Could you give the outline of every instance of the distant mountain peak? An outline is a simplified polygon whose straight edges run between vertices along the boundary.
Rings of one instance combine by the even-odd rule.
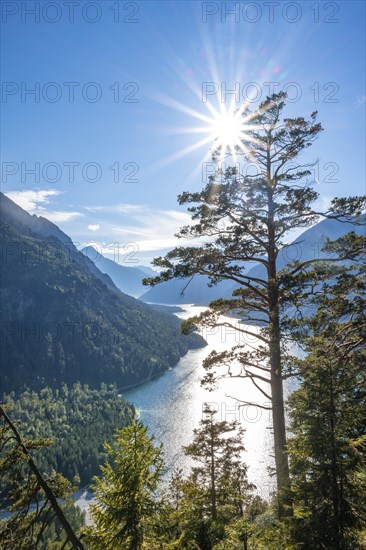
[[[146,291],[146,287],[142,284],[142,280],[148,276],[152,276],[157,274],[150,268],[145,266],[125,264],[107,258],[95,247],[89,245],[81,249],[81,252],[91,260],[98,268],[101,271],[109,276],[117,287],[123,292],[135,297],[138,297]]]

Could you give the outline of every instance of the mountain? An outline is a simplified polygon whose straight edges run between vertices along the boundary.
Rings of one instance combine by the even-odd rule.
[[[119,291],[108,276],[101,273],[91,261],[75,248],[70,238],[55,225],[44,218],[30,215],[0,193],[1,233],[2,240],[1,285],[2,316],[1,321],[1,392],[16,391],[25,385],[37,389],[45,386],[58,387],[63,383],[71,384],[78,381],[97,388],[102,382],[114,383],[121,388],[147,380],[171,367],[191,348],[204,346],[204,340],[196,334],[187,337],[181,334],[179,320],[176,316],[161,312]]]
[[[82,269],[87,269],[104,283],[108,287],[115,290],[117,288],[111,279],[100,271],[90,259],[79,254],[70,237],[63,232],[58,226],[41,216],[31,215],[21,208],[2,193],[0,193],[0,205],[1,223],[10,225],[21,234],[32,237],[36,237],[44,241],[42,249],[46,244],[50,247],[55,240],[61,244],[66,255]]]
[[[232,281],[223,281],[212,287],[208,286],[209,280],[208,276],[196,275],[191,279],[175,279],[156,285],[139,297],[142,301],[150,303],[171,304],[187,304],[206,305],[210,302],[221,297],[229,292],[233,285]]]
[[[351,231],[361,234],[365,234],[365,226],[355,225],[330,219],[325,219],[302,233],[298,238],[293,241],[291,247],[282,249],[279,254],[278,259],[278,270],[283,269],[287,264],[297,260],[301,262],[317,259],[324,259],[329,257],[329,253],[322,251],[326,239],[335,240]],[[248,275],[255,277],[266,278],[266,272],[263,265],[258,264],[248,271]],[[232,290],[238,286],[233,285]]]
[[[148,266],[143,266],[142,264],[139,268],[145,275],[146,276],[150,277],[152,276],[156,276],[157,272],[157,271]],[[146,287],[144,287],[144,292],[146,289]]]
[[[156,272],[150,268],[145,266],[133,267],[127,267],[105,257],[92,246],[82,248],[81,252],[93,262],[102,273],[107,274],[121,291],[132,296],[137,297],[146,292],[146,288],[142,283],[142,279],[151,276],[155,276]]]
[[[209,281],[208,277],[197,275],[189,283],[189,279],[175,279],[154,286],[139,298],[144,301],[150,303],[177,304],[192,303],[203,306],[218,298],[231,298],[233,290],[239,286],[231,281],[223,281],[211,288],[207,286]],[[286,247],[280,251],[278,259],[278,270],[283,268],[294,260],[305,261],[318,258],[325,258],[326,254],[321,250],[326,238],[333,240],[353,230],[357,233],[364,234],[365,226],[353,226],[352,224],[339,222],[335,220],[325,219],[302,233],[298,238],[294,240],[291,247]],[[262,264],[257,264],[252,266],[248,265],[247,275],[266,279],[266,272]],[[187,288],[182,292],[188,283]]]

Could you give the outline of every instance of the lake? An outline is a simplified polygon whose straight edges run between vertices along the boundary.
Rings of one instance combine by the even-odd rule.
[[[177,365],[163,375],[133,389],[124,392],[124,396],[135,405],[142,420],[156,437],[157,441],[163,443],[167,468],[169,473],[175,467],[181,467],[187,472],[191,463],[182,450],[182,446],[191,443],[194,428],[198,427],[202,414],[204,403],[209,402],[217,409],[216,419],[232,421],[237,418],[246,430],[244,443],[246,450],[243,458],[248,466],[248,479],[257,486],[258,494],[267,499],[275,489],[275,479],[269,475],[268,468],[274,466],[272,455],[271,412],[254,405],[239,407],[239,403],[229,396],[243,399],[252,403],[265,404],[267,400],[248,379],[221,380],[218,389],[212,392],[201,386],[200,382],[205,372],[201,362],[212,350],[221,351],[243,341],[243,336],[229,328],[222,327],[214,329],[207,329],[201,333],[208,343],[206,347],[188,352]],[[197,314],[206,308],[180,304],[184,311],[176,315],[183,319]],[[254,337],[246,343],[252,346],[256,344]],[[236,323],[236,319],[230,319],[230,323]]]
[[[226,327],[221,327],[214,329],[205,329],[201,334],[209,344],[203,348],[189,351],[177,365],[162,375],[122,393],[127,400],[134,404],[142,421],[156,437],[156,441],[163,443],[165,460],[167,468],[166,479],[175,467],[182,468],[187,474],[192,463],[190,458],[185,456],[181,446],[187,445],[191,442],[194,428],[198,427],[205,402],[216,408],[218,420],[238,420],[246,430],[244,440],[245,452],[242,457],[248,468],[248,478],[256,487],[255,493],[268,500],[276,489],[275,477],[270,476],[269,468],[274,468],[273,449],[273,440],[271,426],[271,412],[260,408],[254,404],[264,405],[269,402],[248,379],[221,379],[217,390],[211,392],[199,384],[205,373],[202,363],[204,358],[213,350],[222,351],[245,341],[239,332]],[[91,523],[88,511],[92,495],[87,488],[83,488],[75,496],[76,503],[86,512],[86,522]],[[180,318],[184,319],[198,314],[207,308],[179,304],[183,311],[175,314]],[[241,407],[233,397],[247,401],[255,405]],[[245,344],[254,348],[257,344],[255,337],[247,338]],[[226,320],[233,324],[238,323],[236,319],[224,317],[220,320]],[[249,327],[253,333],[260,329]]]

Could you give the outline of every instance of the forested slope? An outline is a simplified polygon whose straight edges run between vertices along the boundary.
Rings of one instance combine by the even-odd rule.
[[[94,264],[68,243],[64,243],[55,235],[44,236],[30,227],[12,221],[8,215],[1,223],[2,254],[1,271],[1,300],[2,304],[1,341],[2,367],[0,385],[1,391],[17,390],[25,386],[35,389],[46,386],[59,387],[63,383],[72,384],[78,381],[97,387],[102,383],[114,383],[120,388],[147,380],[175,364],[191,348],[202,346],[205,342],[197,335],[186,336],[181,334],[180,322],[175,316],[159,312],[117,290],[110,279],[104,275],[96,276],[93,270],[97,270]]]

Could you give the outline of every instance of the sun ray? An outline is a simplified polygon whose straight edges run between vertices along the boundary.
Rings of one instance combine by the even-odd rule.
[[[191,155],[200,149],[204,150],[204,160],[211,157],[214,162],[229,165],[237,165],[241,171],[245,169],[245,163],[257,163],[253,150],[259,143],[252,132],[259,129],[252,119],[257,115],[258,103],[263,100],[263,96],[257,97],[258,85],[253,76],[252,85],[245,94],[240,91],[241,100],[239,101],[238,94],[231,92],[232,96],[228,101],[226,83],[239,83],[245,81],[243,74],[253,74],[253,57],[248,49],[243,49],[239,60],[230,64],[230,74],[221,51],[217,44],[203,37],[204,50],[202,54],[205,64],[203,72],[203,66],[186,67],[184,58],[172,56],[169,57],[171,71],[192,94],[193,102],[188,104],[183,100],[178,100],[161,91],[153,90],[147,85],[144,90],[151,99],[170,108],[176,112],[184,115],[188,123],[185,127],[181,125],[182,117],[178,116],[180,124],[164,128],[160,127],[160,132],[170,135],[184,135],[185,146],[179,147],[179,150],[165,156],[162,160],[154,162],[150,167],[153,171],[161,167],[169,165],[182,158]],[[272,61],[268,61],[261,73],[258,72],[258,81],[265,82],[269,79]],[[203,97],[203,83],[216,83],[216,88],[213,94]],[[192,173],[202,168],[202,160],[197,170],[192,169]],[[187,144],[187,136],[191,136],[191,140]],[[234,49],[227,52],[234,55]],[[199,162],[195,153],[195,162]]]
[[[203,146],[212,143],[212,139],[211,135],[209,135],[197,142],[196,142],[177,152],[151,165],[150,168],[153,170],[166,166],[183,157],[187,155],[193,151],[199,149]]]

